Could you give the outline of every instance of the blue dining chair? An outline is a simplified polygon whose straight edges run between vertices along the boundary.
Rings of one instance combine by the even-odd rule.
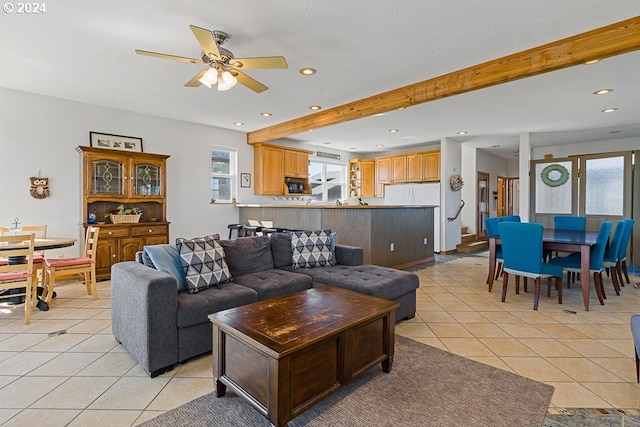
[[[603,266],[607,273],[607,275],[611,277],[612,282],[616,295],[620,295],[620,282],[622,279],[622,273],[619,271],[620,263],[619,259],[621,242],[628,225],[626,220],[622,220],[618,222],[608,246],[605,250],[603,261]],[[603,294],[604,298],[606,298],[606,294]]]
[[[508,222],[521,222],[521,217],[518,215],[511,215],[509,216],[504,216],[499,218],[501,222],[505,221]]]
[[[578,216],[561,216],[559,215],[554,217],[554,228],[557,229],[569,230],[584,231],[586,230],[586,224],[587,220],[586,217]],[[575,281],[575,272],[572,276],[572,281]],[[567,287],[569,288],[571,281],[568,280]],[[556,250],[556,258],[560,255]],[[550,257],[550,252],[545,255]],[[580,253],[573,253],[578,255]]]
[[[586,217],[576,216],[554,216],[554,228],[557,229],[574,230],[578,230],[582,231],[586,230],[586,224],[587,220]]]
[[[604,306],[604,292],[602,284],[602,275],[604,255],[609,236],[611,229],[611,221],[606,221],[601,224],[597,237],[595,245],[591,248],[589,270],[593,275],[595,288],[600,304]],[[581,272],[581,258],[574,255],[560,257],[556,257],[550,260],[548,263],[561,266],[567,273],[568,281],[571,272]],[[581,277],[581,280],[588,280],[590,279]]]
[[[500,218],[485,218],[485,228],[488,237],[500,237],[498,226],[500,222]],[[496,281],[500,276],[502,272],[503,261],[503,257],[502,250],[500,245],[496,245],[496,252],[495,257],[496,261],[495,276]],[[491,284],[489,287],[489,293],[493,289]],[[490,283],[490,278],[488,275],[487,279],[487,283]]]
[[[626,283],[630,283],[626,262],[627,258],[627,249],[631,235],[632,235],[633,227],[635,223],[635,219],[627,219],[627,227],[621,241],[619,253],[619,258],[620,266],[619,270],[625,275]],[[624,283],[620,277],[620,284],[624,287]]]
[[[543,250],[543,225],[535,223],[524,223],[504,221],[499,223],[499,229],[502,245],[504,263],[503,270],[503,288],[501,301],[504,302],[506,298],[508,279],[509,274],[535,279],[535,289],[533,309],[537,311],[539,299],[541,279],[555,277],[559,303],[562,304],[562,284],[563,270],[562,266],[543,262],[542,258]]]

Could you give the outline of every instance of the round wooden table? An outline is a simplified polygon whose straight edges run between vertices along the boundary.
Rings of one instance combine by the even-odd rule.
[[[76,238],[62,237],[48,237],[46,238],[35,238],[34,243],[34,251],[39,251],[63,248],[66,247],[73,246],[77,240]],[[0,244],[0,257],[3,251],[7,251],[27,245],[26,241],[24,242]],[[26,256],[10,256],[7,257],[9,265],[22,264],[26,263]],[[38,288],[38,295],[37,308],[43,311],[47,311],[49,307],[45,301],[39,298],[42,293],[42,288]],[[24,297],[16,297],[14,301],[12,298],[12,303],[21,303]]]

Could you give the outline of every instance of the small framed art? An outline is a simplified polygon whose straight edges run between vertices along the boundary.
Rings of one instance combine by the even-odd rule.
[[[241,188],[250,188],[251,186],[251,174],[249,173],[242,173],[240,174]]]
[[[139,152],[143,152],[142,138],[128,136],[109,134],[94,132],[90,132],[90,146],[95,147],[109,149],[129,151]]]

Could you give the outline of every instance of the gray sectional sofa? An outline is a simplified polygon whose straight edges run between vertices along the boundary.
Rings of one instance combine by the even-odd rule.
[[[401,304],[396,313],[396,321],[415,316],[418,277],[413,273],[379,266],[362,264],[363,253],[361,248],[337,244],[335,248],[335,265],[310,268],[293,268],[291,238],[288,233],[276,233],[270,236],[260,236],[221,241],[232,280],[194,293],[178,290],[175,276],[157,269],[146,256],[139,256],[139,261],[117,263],[112,267],[111,282],[112,328],[115,337],[152,377],[172,369],[175,364],[212,350],[212,327],[207,316],[214,312],[322,285],[337,286],[392,300]]]

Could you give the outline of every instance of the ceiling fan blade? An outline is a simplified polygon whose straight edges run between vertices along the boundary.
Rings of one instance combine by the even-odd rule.
[[[229,63],[232,67],[240,69],[284,69],[289,68],[285,58],[281,56],[273,56],[271,57],[261,57],[239,58],[230,59]]]
[[[135,52],[140,55],[155,57],[159,58],[175,60],[197,64],[204,64],[203,60],[198,59],[166,54],[136,49]]]
[[[220,54],[212,32],[209,30],[192,25],[190,27],[202,49],[207,56],[212,57],[212,56],[219,60]]]
[[[209,69],[205,69],[201,71],[190,80],[183,86],[188,87],[197,87],[201,85],[200,81],[199,81],[208,70]]]
[[[231,74],[237,78],[238,82],[242,84],[255,92],[260,93],[267,90],[269,88],[263,84],[243,73],[239,71],[235,70],[230,70]]]

